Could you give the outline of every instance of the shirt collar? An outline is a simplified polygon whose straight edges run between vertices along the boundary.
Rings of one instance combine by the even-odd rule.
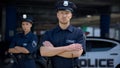
[[[31,31],[25,35],[24,36],[24,32],[23,35],[25,38],[29,38],[29,36],[33,33]]]
[[[65,29],[71,32],[73,32],[73,26],[71,25],[69,25],[67,29]],[[56,27],[56,32],[62,31],[62,30],[59,25]]]
[[[67,29],[71,32],[73,32],[73,26],[71,24]]]

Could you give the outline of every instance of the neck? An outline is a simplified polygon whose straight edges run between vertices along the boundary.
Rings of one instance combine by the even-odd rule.
[[[64,30],[67,29],[70,24],[71,23],[63,24],[59,23],[60,28]]]
[[[24,33],[25,35],[29,33],[31,31],[24,31]]]

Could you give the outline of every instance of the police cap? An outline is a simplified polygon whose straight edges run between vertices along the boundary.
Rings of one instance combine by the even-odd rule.
[[[56,10],[59,11],[60,10],[64,10],[74,12],[75,8],[76,10],[76,6],[73,2],[67,1],[60,1],[58,2],[57,2],[56,6]]]
[[[27,22],[33,24],[33,21],[31,19],[25,18],[27,19],[24,19],[20,22]]]

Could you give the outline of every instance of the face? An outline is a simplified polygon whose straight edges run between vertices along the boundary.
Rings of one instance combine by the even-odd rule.
[[[59,10],[57,13],[57,17],[59,21],[59,23],[64,24],[68,24],[69,23],[71,18],[72,18],[72,13],[69,11]]]
[[[22,28],[24,32],[27,32],[31,30],[32,24],[28,22],[22,22]]]

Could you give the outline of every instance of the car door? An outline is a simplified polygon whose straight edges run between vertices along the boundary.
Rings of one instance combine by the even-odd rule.
[[[80,64],[81,68],[115,68],[116,65],[114,64],[118,64],[116,62],[116,57],[117,59],[115,49],[114,52],[112,50],[116,47],[117,47],[118,44],[115,43],[111,41],[103,39],[89,39],[88,41],[87,39],[87,43],[86,48],[87,46],[86,51],[87,49],[86,55],[79,57],[80,61]],[[116,50],[117,52],[117,49]],[[111,55],[112,54],[114,55]]]

